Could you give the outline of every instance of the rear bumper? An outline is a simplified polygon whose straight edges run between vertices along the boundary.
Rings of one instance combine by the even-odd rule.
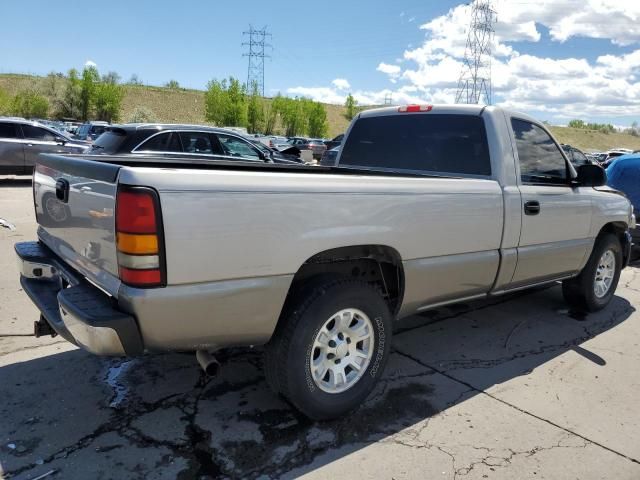
[[[117,309],[112,298],[70,269],[49,249],[39,242],[22,242],[15,245],[22,288],[39,310],[42,316],[60,336],[86,350],[97,355],[130,356],[143,353],[144,347],[138,326],[134,317]]]

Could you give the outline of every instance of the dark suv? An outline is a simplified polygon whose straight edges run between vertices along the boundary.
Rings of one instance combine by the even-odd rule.
[[[159,155],[171,157],[197,157],[214,160],[235,160],[280,163],[301,163],[300,159],[291,155],[285,155],[258,142],[253,142],[233,131],[219,128],[192,125],[158,124],[129,124],[108,126],[105,131],[93,144],[88,153],[93,154],[124,154]]]

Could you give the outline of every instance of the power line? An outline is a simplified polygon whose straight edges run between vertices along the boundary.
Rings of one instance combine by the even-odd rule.
[[[248,34],[249,39],[241,44],[248,47],[248,51],[242,54],[248,58],[247,85],[247,89],[251,91],[255,83],[259,92],[264,96],[264,59],[272,56],[265,54],[265,48],[272,48],[271,44],[266,43],[266,38],[273,36],[267,30],[266,26],[261,29],[255,29],[251,24],[248,32],[244,30],[243,35],[245,38]]]
[[[496,12],[492,7],[491,0],[474,0],[472,4],[471,19],[466,45],[462,71],[459,78],[456,96],[456,103],[478,104],[482,102],[490,105],[492,90],[491,83],[491,58],[494,33],[494,24],[496,20]]]

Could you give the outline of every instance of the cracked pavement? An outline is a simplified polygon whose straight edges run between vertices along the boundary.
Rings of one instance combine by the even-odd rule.
[[[15,225],[16,230],[0,229],[0,478],[31,479],[50,472],[46,479],[88,479],[329,478],[333,477],[397,479],[428,478],[457,479],[640,479],[640,410],[636,407],[640,389],[640,328],[635,304],[640,302],[640,278],[636,266],[624,270],[615,300],[605,311],[582,317],[567,310],[557,286],[486,301],[452,306],[400,321],[393,342],[393,352],[382,381],[361,408],[339,421],[310,422],[269,391],[263,378],[261,349],[222,351],[223,368],[218,379],[204,378],[192,354],[168,354],[129,359],[99,358],[86,353],[59,339],[31,337],[36,310],[20,290],[12,247],[13,242],[35,238],[30,182],[0,181],[0,216]]]

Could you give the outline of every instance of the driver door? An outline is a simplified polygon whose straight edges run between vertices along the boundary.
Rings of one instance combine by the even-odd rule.
[[[517,155],[522,207],[521,212],[522,224],[518,252],[518,260],[512,283],[513,287],[541,282],[551,279],[571,275],[579,270],[593,242],[589,237],[591,222],[591,198],[582,188],[571,186],[568,164],[559,147],[543,127],[526,120],[511,118],[511,124],[514,136]]]
[[[24,124],[21,125],[24,137],[24,144],[25,166],[26,171],[30,173],[35,165],[37,158],[40,153],[63,153],[67,151],[60,141],[61,137],[50,131],[44,128],[32,125]]]

